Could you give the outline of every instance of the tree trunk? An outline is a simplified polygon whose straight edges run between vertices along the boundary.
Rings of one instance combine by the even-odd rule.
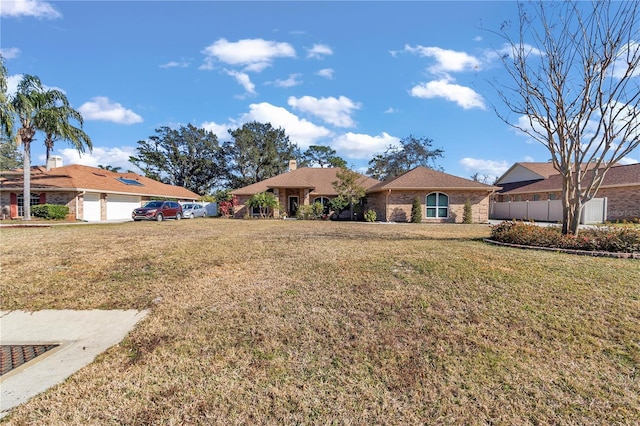
[[[30,201],[31,196],[30,191],[30,170],[31,166],[30,153],[30,141],[23,140],[24,147],[23,178],[23,220],[31,220]]]
[[[571,172],[567,175],[563,175],[562,201],[563,207],[563,213],[562,232],[564,235],[571,234],[577,236],[579,230],[579,226],[582,209],[581,184],[582,174],[579,169]]]

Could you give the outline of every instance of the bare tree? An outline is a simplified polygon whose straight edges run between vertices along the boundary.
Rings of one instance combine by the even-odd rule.
[[[563,177],[563,233],[577,235],[581,212],[584,204],[595,196],[607,171],[640,145],[640,41],[639,2],[594,1],[590,2],[578,1],[519,3],[519,31],[516,37],[509,36],[510,25],[504,24],[498,33],[506,42],[501,58],[513,85],[494,84],[503,102],[516,117],[506,115],[494,108],[503,121],[549,148],[553,165]]]

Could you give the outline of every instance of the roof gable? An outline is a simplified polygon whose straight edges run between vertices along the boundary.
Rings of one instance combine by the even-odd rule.
[[[503,175],[499,177],[495,184],[499,185],[516,182],[531,181],[545,179],[552,175],[559,173],[550,162],[545,163],[539,162],[519,162],[510,167]]]
[[[498,188],[493,186],[467,179],[424,167],[417,167],[399,176],[389,179],[370,188],[368,192],[378,192],[388,190],[433,190],[437,189],[446,190],[462,189],[471,190],[482,190],[491,191]]]

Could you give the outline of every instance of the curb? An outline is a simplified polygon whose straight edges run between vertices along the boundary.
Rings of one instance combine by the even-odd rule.
[[[579,250],[548,247],[532,246],[500,242],[486,238],[482,239],[486,243],[503,246],[524,249],[537,250],[553,252],[558,252],[583,256],[615,258],[624,259],[631,259],[640,260],[640,253],[621,253],[615,252],[593,251]]]

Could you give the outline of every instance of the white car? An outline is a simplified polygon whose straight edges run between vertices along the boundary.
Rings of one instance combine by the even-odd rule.
[[[206,209],[200,204],[194,203],[187,203],[182,205],[183,213],[183,217],[186,219],[192,219],[198,217],[207,217]]]

